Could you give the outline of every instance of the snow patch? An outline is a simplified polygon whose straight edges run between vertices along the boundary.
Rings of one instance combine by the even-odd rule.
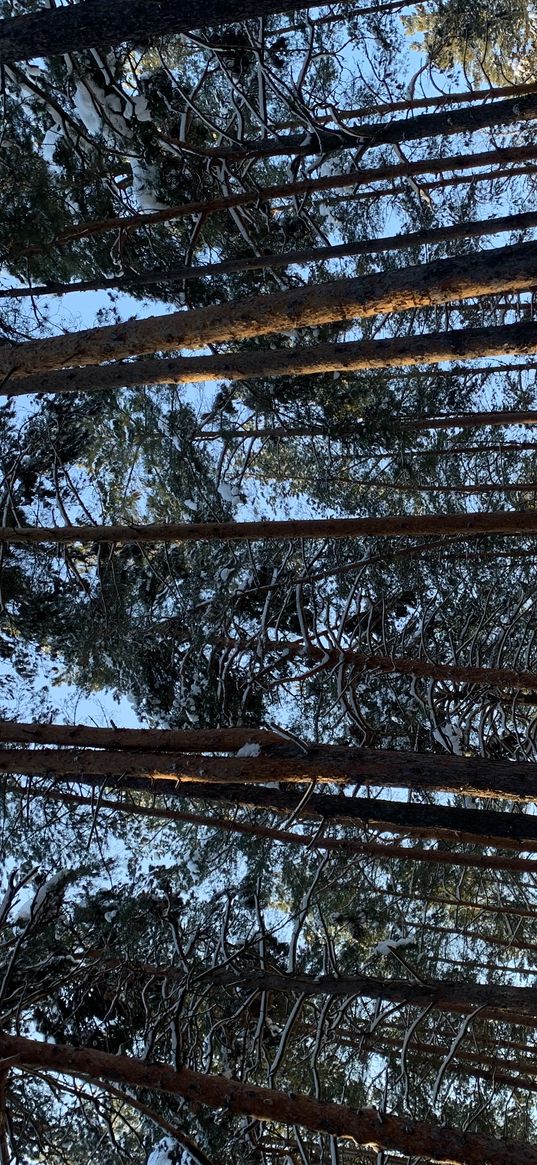
[[[261,751],[261,746],[257,743],[250,742],[243,745],[238,751],[236,755],[239,757],[256,757],[260,755]]]

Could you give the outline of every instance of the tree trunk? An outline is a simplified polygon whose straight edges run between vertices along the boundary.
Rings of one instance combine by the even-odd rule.
[[[464,512],[435,515],[403,515],[395,517],[341,518],[243,522],[173,523],[119,526],[0,527],[0,543],[35,545],[47,543],[58,544],[78,543],[85,544],[113,543],[117,545],[191,542],[220,540],[239,541],[245,540],[262,541],[310,538],[319,540],[370,537],[454,536],[471,537],[478,535],[531,535],[537,533],[537,511]]]
[[[537,347],[537,322],[523,322],[495,327],[473,328],[377,340],[320,344],[290,349],[257,349],[225,353],[221,355],[167,358],[157,357],[107,365],[90,365],[83,369],[75,367],[25,377],[20,380],[8,379],[0,389],[0,395],[16,396],[37,392],[90,392],[146,384],[192,383],[215,379],[237,381],[250,380],[254,377],[268,379],[281,377],[317,375],[334,371],[356,371],[439,363],[445,360],[467,360],[496,355],[521,355],[534,352]]]
[[[175,729],[119,728],[39,723],[25,723],[0,720],[0,742],[30,744],[50,744],[66,746],[92,747],[113,750],[121,749],[151,751],[178,753],[189,752],[233,752],[248,743],[256,743],[262,746],[280,746],[285,742],[280,734],[264,729],[240,727],[185,730]]]
[[[521,1165],[537,1165],[537,1148],[523,1143],[496,1139],[486,1134],[462,1132],[450,1126],[436,1126],[406,1117],[399,1117],[369,1109],[353,1110],[345,1106],[322,1101],[303,1095],[294,1095],[219,1076],[211,1076],[183,1068],[175,1070],[167,1065],[99,1051],[88,1047],[78,1049],[68,1045],[52,1044],[2,1033],[0,1037],[0,1054],[5,1061],[18,1067],[93,1080],[97,1083],[109,1080],[134,1088],[153,1089],[168,1095],[184,1097],[189,1103],[282,1125],[297,1125],[335,1137],[352,1138],[359,1144],[415,1156],[423,1156],[440,1165]]]
[[[194,280],[209,275],[225,275],[247,271],[284,268],[290,265],[322,262],[331,259],[404,250],[427,244],[434,245],[446,241],[498,234],[508,231],[531,229],[537,225],[537,212],[529,211],[497,218],[459,223],[449,226],[427,229],[375,239],[366,239],[334,246],[314,247],[289,252],[255,255],[202,265],[152,269],[140,274],[128,274],[107,278],[102,276],[76,283],[46,284],[23,288],[13,288],[1,293],[2,298],[17,298],[59,295],[75,292],[112,288],[122,289]]]
[[[115,0],[84,0],[71,7],[40,10],[27,15],[20,15],[0,22],[0,65],[41,56],[48,57],[80,50],[118,45],[130,41],[145,43],[153,38],[270,15],[296,11],[298,0],[226,0],[225,7],[217,0],[197,0],[193,5],[180,0]]]
[[[338,122],[353,119],[369,118],[373,115],[380,116],[397,112],[412,112],[418,109],[436,108],[441,109],[454,104],[472,104],[503,98],[520,96],[537,91],[537,82],[523,84],[495,87],[470,91],[447,92],[440,95],[420,98],[410,98],[402,100],[358,107],[353,109],[337,109]],[[317,111],[316,120],[320,125],[333,121],[333,114],[321,114]],[[295,128],[296,122],[281,122],[274,125],[274,129],[278,130]]]
[[[92,728],[84,726],[34,725],[0,722],[0,742],[62,745],[61,750],[41,749],[0,749],[0,772],[59,773],[74,775],[83,767],[86,773],[124,777],[136,774],[151,778],[171,778],[187,781],[213,780],[225,784],[251,784],[272,781],[287,783],[323,782],[457,793],[490,799],[507,799],[522,803],[537,803],[537,765],[529,762],[496,761],[473,757],[339,746],[305,744],[302,751],[275,734],[253,729],[222,729],[185,732],[173,730]],[[257,741],[264,752],[255,757],[216,757],[196,754],[234,749]]]
[[[484,129],[532,121],[537,117],[537,94],[531,93],[524,96],[483,104],[477,108],[466,108],[419,115],[413,118],[394,119],[387,123],[358,124],[351,129],[318,129],[312,132],[277,138],[255,139],[230,146],[197,147],[167,139],[183,151],[191,149],[194,154],[206,157],[214,157],[228,161],[292,155],[298,157],[334,152],[343,149],[359,150],[361,155],[366,149],[387,145],[427,139],[433,136],[451,136],[455,134],[475,133]]]
[[[236,815],[226,818],[139,804],[128,801],[120,802],[102,798],[100,791],[97,796],[86,797],[61,791],[57,788],[38,788],[34,780],[27,788],[10,785],[10,791],[21,795],[25,801],[32,797],[54,800],[69,805],[91,806],[93,812],[99,809],[163,820],[175,820],[233,833],[274,840],[279,843],[303,846],[322,852],[336,852],[358,854],[427,864],[452,866],[467,869],[514,871],[537,875],[537,860],[453,851],[434,847],[408,846],[395,843],[363,842],[348,838],[329,838],[319,842],[317,833],[310,835],[237,820]],[[235,810],[240,803],[236,788],[227,789],[217,786],[217,801],[232,804]],[[136,786],[138,782],[127,779],[124,783],[127,792]],[[197,786],[196,796],[211,800],[206,785],[202,796]],[[144,791],[155,795],[156,789],[148,784]],[[77,784],[91,784],[92,782],[81,780]],[[284,809],[274,811],[288,814]],[[524,969],[519,973],[527,974]]]
[[[407,311],[457,300],[531,289],[537,284],[537,242],[485,251],[472,257],[471,263],[465,255],[386,272],[291,289],[268,296],[256,296],[232,305],[224,304],[95,328],[17,345],[5,344],[0,349],[0,376],[19,377],[72,364],[79,366],[185,346],[198,348],[211,342],[232,341],[336,321],[350,321],[387,312]]]
[[[508,668],[492,668],[440,663],[425,659],[358,652],[350,648],[322,648],[301,639],[294,641],[265,642],[265,649],[280,653],[287,659],[299,658],[301,662],[318,661],[330,668],[344,661],[359,671],[371,671],[389,674],[400,674],[466,684],[482,684],[488,687],[507,688],[514,690],[537,691],[537,674],[529,671],[518,671]],[[239,641],[229,640],[230,647],[239,646]],[[297,682],[301,677],[294,677]]]
[[[405,419],[402,423],[402,427],[416,431],[435,430],[443,430],[451,428],[475,428],[485,426],[491,427],[516,425],[537,424],[537,410],[495,410],[490,412],[482,412],[459,414],[429,418]],[[502,371],[516,371],[516,367]],[[533,366],[537,369],[537,365]]]
[[[121,785],[128,781],[128,787],[140,790],[158,789],[164,793],[195,798],[202,793],[210,797],[221,785],[225,790],[241,784],[240,802],[270,810],[274,808],[294,813],[300,805],[301,797],[262,785],[262,780],[277,780],[277,768],[272,757],[265,765],[265,773],[261,776],[255,758],[218,759],[189,757],[161,762],[158,757],[118,753],[88,753],[33,749],[29,750],[1,750],[0,755],[0,771],[30,775],[38,774],[61,780],[65,777],[95,786]],[[537,849],[537,818],[531,815],[458,808],[442,805],[387,801],[377,799],[314,794],[300,813],[302,817],[316,817],[340,825],[359,823],[370,828],[396,831],[429,838],[445,838],[507,848]],[[285,778],[291,782],[305,781],[304,775]]]
[[[532,987],[525,987],[469,983],[457,980],[426,983],[362,975],[314,976],[294,972],[285,974],[279,972],[251,970],[240,965],[210,968],[200,972],[198,982],[213,986],[235,986],[248,991],[279,993],[297,993],[307,997],[328,996],[334,999],[348,999],[358,996],[422,1007],[432,1006],[438,1011],[465,1014],[479,1009],[483,1018],[522,1024],[532,1027],[537,1026],[537,994]],[[183,969],[157,965],[129,963],[129,967],[155,978],[185,980]],[[113,970],[122,965],[122,960],[112,959],[105,965]]]
[[[371,168],[363,168],[339,175],[329,175],[238,192],[228,196],[178,205],[158,211],[142,212],[132,215],[90,221],[66,228],[48,245],[34,244],[17,253],[17,257],[43,253],[53,246],[63,246],[80,239],[119,229],[123,232],[141,227],[160,224],[179,218],[201,214],[205,217],[222,211],[302,194],[356,187],[384,180],[416,176],[426,173],[446,174],[454,170],[472,170],[480,166],[487,167],[485,174],[453,181],[491,180],[498,176],[489,167],[516,161],[533,161],[537,155],[537,147],[533,145],[508,147],[476,153],[437,158],[429,158]],[[371,191],[369,197],[376,198],[382,195],[393,196],[394,190],[391,186],[382,191]],[[509,170],[502,170],[501,175],[510,174]],[[166,164],[171,164],[173,160],[170,155]]]
[[[363,420],[359,418],[352,427],[347,428],[343,426],[333,429],[328,425],[312,425],[308,427],[286,427],[276,426],[268,428],[245,428],[206,430],[200,430],[192,435],[192,441],[225,440],[279,440],[298,437],[319,437],[337,441],[359,436],[360,431],[364,426]],[[454,428],[476,428],[484,426],[497,426],[537,424],[537,410],[515,412],[496,411],[489,413],[472,413],[434,418],[398,419],[398,430],[410,431],[414,429],[427,430]],[[452,450],[408,450],[409,455],[432,455],[445,456],[458,453],[455,446]],[[498,445],[498,450],[508,449],[518,443],[507,443]],[[519,443],[521,447],[533,447],[534,443]],[[485,451],[496,447],[486,445],[481,447]]]

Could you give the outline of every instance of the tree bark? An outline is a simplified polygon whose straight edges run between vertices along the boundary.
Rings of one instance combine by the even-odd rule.
[[[537,155],[537,148],[533,145],[511,147],[448,157],[421,159],[379,167],[357,169],[340,175],[330,175],[238,192],[229,196],[177,205],[161,210],[90,221],[64,229],[49,244],[34,244],[17,253],[18,257],[43,253],[52,246],[64,246],[80,239],[119,229],[123,232],[130,230],[164,223],[175,219],[199,214],[208,215],[236,208],[302,194],[356,187],[385,180],[408,177],[429,173],[445,174],[455,170],[471,170],[481,166],[488,167],[483,175],[473,175],[467,179],[455,178],[453,182],[479,180],[491,181],[498,175],[489,167],[516,161],[533,161]],[[391,186],[382,191],[371,191],[369,197],[392,196],[395,190]],[[518,169],[512,172],[519,174],[527,171]],[[172,157],[167,158],[167,164],[172,163]],[[511,173],[502,169],[501,175]]]
[[[232,341],[325,323],[366,318],[385,312],[399,312],[487,295],[533,289],[537,283],[537,241],[485,251],[472,256],[471,263],[465,254],[386,272],[285,290],[269,296],[256,296],[231,305],[224,304],[126,322],[17,345],[5,344],[0,349],[0,376],[19,377],[69,365],[79,366],[180,347],[201,347],[211,342]]]
[[[233,752],[248,743],[256,743],[262,746],[280,746],[285,742],[280,734],[264,729],[241,727],[184,730],[172,729],[124,728],[110,728],[81,725],[37,723],[26,723],[11,721],[0,721],[0,742],[28,744],[49,744],[67,746],[92,747],[110,750],[141,750],[145,752],[173,753],[194,752]]]
[[[359,418],[352,427],[342,427],[332,428],[328,425],[295,426],[291,424],[287,427],[277,426],[266,428],[245,428],[206,430],[199,430],[192,435],[192,441],[227,440],[279,440],[300,437],[320,437],[336,441],[358,436],[365,422]],[[428,430],[454,428],[476,428],[484,426],[492,426],[537,424],[537,410],[533,411],[474,413],[434,418],[398,419],[398,430],[410,431],[414,429]],[[440,456],[457,455],[457,447],[450,450],[408,450],[409,455]],[[523,448],[533,448],[536,443],[507,443],[497,445],[498,450],[508,449],[518,444]],[[481,447],[465,447],[466,453],[471,449],[487,451],[496,447],[485,445]]]
[[[239,794],[241,803],[269,809],[283,809],[293,814],[299,806],[301,797],[261,784],[278,778],[277,768],[272,757],[265,765],[265,772],[261,776],[255,758],[233,758],[229,761],[190,757],[162,762],[158,757],[116,753],[107,754],[57,750],[7,750],[0,751],[0,772],[44,775],[52,780],[68,778],[95,786],[124,786],[141,790],[157,790],[179,796],[198,797],[201,791],[209,796],[220,786],[227,790],[237,784],[242,786]],[[537,849],[537,818],[531,815],[458,808],[443,805],[388,801],[376,799],[316,794],[310,798],[300,816],[315,817],[341,825],[360,822],[370,828],[408,833],[416,836],[452,839],[507,848]],[[305,781],[304,774],[285,777],[289,783]],[[314,769],[314,779],[329,779],[318,777]]]
[[[165,1064],[153,1063],[122,1055],[114,1055],[87,1047],[78,1049],[69,1045],[53,1044],[2,1033],[0,1037],[0,1056],[19,1067],[94,1080],[109,1080],[134,1088],[152,1089],[170,1095],[184,1097],[188,1102],[284,1125],[297,1125],[335,1137],[352,1138],[361,1145],[427,1157],[439,1165],[520,1165],[537,1165],[537,1148],[523,1143],[496,1139],[486,1134],[462,1132],[450,1126],[437,1126],[368,1109],[353,1110],[347,1107],[301,1095],[296,1096],[219,1076],[211,1076],[182,1068],[175,1070]]]
[[[299,657],[301,661],[318,661],[330,668],[344,661],[358,670],[400,674],[466,684],[480,684],[526,691],[537,691],[537,674],[529,671],[518,671],[508,668],[493,668],[437,663],[431,660],[409,657],[397,657],[379,654],[362,653],[349,648],[322,648],[301,639],[296,641],[266,642],[265,649],[280,652],[287,659]],[[230,644],[238,647],[238,641],[232,640]]]
[[[363,975],[313,976],[305,974],[250,970],[242,966],[236,968],[225,966],[203,971],[191,982],[219,986],[234,986],[250,991],[281,993],[298,993],[306,997],[327,996],[336,999],[347,999],[357,996],[423,1007],[432,1006],[438,1011],[465,1014],[480,1009],[480,1017],[537,1027],[537,994],[533,987],[525,987],[469,983],[457,980],[426,983]],[[156,978],[185,980],[184,970],[150,964],[127,964],[134,969]],[[122,965],[121,961],[112,959],[109,966],[112,970]]]
[[[529,762],[495,761],[472,757],[338,746],[304,744],[304,753],[273,734],[247,729],[183,732],[171,730],[131,729],[114,730],[56,725],[18,725],[3,721],[0,725],[0,742],[62,745],[61,749],[0,749],[0,772],[52,773],[74,775],[81,771],[122,779],[136,774],[155,780],[212,781],[222,784],[254,784],[266,782],[300,783],[321,782],[447,792],[522,803],[537,803],[537,765]],[[197,754],[217,751],[257,741],[266,750],[256,757],[217,757]]]
[[[112,802],[99,796],[86,797],[61,791],[57,788],[38,788],[34,780],[27,788],[16,787],[9,789],[24,797],[25,801],[31,796],[54,800],[70,805],[91,806],[92,811],[109,808],[116,811],[163,820],[175,820],[275,841],[279,843],[303,846],[322,852],[336,852],[366,855],[394,860],[409,861],[430,865],[444,865],[467,869],[514,871],[537,875],[537,860],[462,852],[434,847],[411,846],[394,843],[363,842],[350,838],[328,838],[319,842],[317,833],[310,835],[237,820],[235,815],[228,818],[217,817],[128,802]],[[221,803],[240,806],[240,795],[235,787],[225,789],[221,786],[204,787],[196,786],[196,797],[207,800],[217,800]],[[127,778],[124,784],[127,791],[137,788],[138,783]],[[143,791],[156,795],[156,787],[148,784]],[[275,812],[288,816],[289,810],[275,807]],[[93,784],[82,779],[75,784]],[[216,796],[212,796],[212,789],[216,790]]]
[[[360,150],[361,154],[367,149],[387,145],[427,139],[433,136],[472,133],[498,125],[505,126],[521,122],[529,122],[537,117],[537,94],[531,93],[524,96],[511,98],[474,108],[466,108],[419,115],[413,118],[392,119],[389,123],[358,124],[350,129],[318,129],[313,133],[296,134],[278,138],[255,139],[230,146],[190,147],[193,153],[206,157],[214,157],[228,161],[256,158],[267,158],[292,155],[298,157],[334,152],[343,149]],[[168,138],[174,144],[183,151],[189,149],[188,143],[180,143]]]
[[[448,92],[440,95],[420,98],[412,98],[380,104],[363,106],[352,109],[337,109],[338,121],[364,118],[369,118],[373,115],[382,116],[393,113],[407,111],[412,112],[418,109],[434,108],[441,109],[454,104],[473,104],[503,98],[520,96],[537,91],[537,82],[523,84],[495,87],[470,91]],[[333,120],[333,114],[317,114],[316,119],[318,123],[325,124]],[[273,127],[278,130],[295,128],[296,122],[280,122]]]
[[[276,14],[297,11],[297,0],[226,0],[225,7],[217,0],[197,0],[193,5],[180,0],[113,0],[83,0],[72,7],[48,9],[0,21],[0,65],[41,56],[47,57],[92,48],[118,45],[128,41],[147,43],[151,38]]]
[[[257,349],[225,353],[221,355],[169,358],[155,357],[105,365],[90,365],[83,369],[73,367],[47,373],[39,373],[16,380],[8,379],[0,389],[0,395],[17,396],[37,392],[65,393],[98,391],[144,384],[193,383],[215,379],[238,381],[260,378],[269,379],[287,376],[310,376],[336,371],[351,371],[413,366],[427,363],[434,364],[447,360],[468,360],[497,355],[523,355],[537,350],[537,322],[523,322],[503,326],[465,329],[377,340],[321,344],[289,349]]]
[[[37,285],[26,288],[14,288],[1,292],[1,298],[18,298],[57,295],[98,289],[139,287],[194,280],[209,275],[225,275],[248,271],[285,268],[290,265],[323,262],[331,259],[404,250],[427,244],[435,245],[441,242],[492,235],[510,231],[531,229],[537,225],[537,212],[530,211],[496,218],[465,222],[437,228],[432,228],[375,239],[365,239],[352,243],[302,249],[289,252],[255,255],[202,265],[152,269],[139,274],[129,274],[107,278],[103,276],[75,283]]]
[[[265,541],[307,538],[322,540],[367,537],[462,536],[502,534],[507,536],[536,534],[537,530],[537,511],[466,512],[432,515],[403,515],[395,517],[341,518],[243,522],[173,523],[120,526],[105,526],[93,525],[53,527],[0,527],[0,544],[23,544],[27,545],[80,543],[147,544],[222,540],[237,541]]]

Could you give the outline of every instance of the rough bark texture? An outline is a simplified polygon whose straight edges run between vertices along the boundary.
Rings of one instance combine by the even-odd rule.
[[[243,802],[267,809],[285,809],[292,814],[300,804],[300,796],[264,786],[262,782],[278,780],[278,766],[275,758],[261,759],[258,766],[255,758],[214,758],[187,756],[179,760],[148,754],[111,753],[70,750],[0,750],[0,772],[43,775],[51,780],[67,778],[95,786],[129,787],[143,791],[159,791],[179,796],[197,797],[201,790],[242,786],[240,795]],[[537,849],[537,819],[534,815],[518,814],[366,798],[313,794],[300,816],[315,817],[338,824],[360,823],[369,827],[407,832],[417,836],[444,838],[514,848],[522,844],[525,849]],[[324,781],[334,778],[318,776],[320,766],[301,772],[283,765],[284,780],[290,783],[302,783],[309,778]]]
[[[177,1071],[164,1064],[155,1064],[122,1055],[113,1055],[90,1048],[78,1049],[68,1045],[54,1045],[21,1037],[0,1034],[0,1056],[9,1063],[32,1070],[49,1071],[62,1075],[114,1081],[135,1088],[152,1089],[184,1098],[191,1103],[285,1125],[297,1125],[340,1138],[352,1138],[360,1144],[428,1158],[440,1165],[537,1165],[537,1148],[517,1142],[500,1140],[484,1134],[463,1132],[448,1126],[437,1126],[368,1109],[355,1110],[302,1095],[295,1096],[220,1076],[210,1076],[182,1068]]]
[[[79,726],[0,722],[0,742],[17,744],[79,746],[69,752],[0,750],[0,771],[10,771],[15,758],[44,757],[40,773],[64,763],[66,772],[75,772],[92,763],[111,774],[126,776],[130,773],[176,773],[182,767],[186,775],[199,780],[211,773],[225,775],[225,783],[257,780],[285,782],[323,780],[331,782],[440,791],[522,802],[537,802],[537,764],[487,760],[482,758],[304,743],[304,751],[271,732],[250,728],[234,728],[190,731],[142,729],[113,729]],[[246,743],[257,743],[266,751],[257,757],[194,757],[190,754],[236,750]],[[96,748],[104,751],[88,753],[87,748]]]
[[[235,986],[248,991],[283,993],[290,992],[302,994],[307,997],[318,996],[346,999],[356,996],[409,1004],[413,1006],[426,1007],[432,1004],[436,1010],[464,1014],[480,1008],[480,1017],[537,1027],[537,994],[532,987],[469,983],[462,981],[442,981],[427,983],[364,975],[314,976],[294,972],[289,974],[224,966],[200,971],[199,982],[218,986]],[[150,964],[129,963],[128,967],[156,978],[185,980],[184,971],[180,968]],[[105,964],[112,970],[125,965],[121,960],[112,959]]]
[[[225,752],[238,750],[245,743],[258,743],[265,746],[286,743],[279,734],[263,729],[240,727],[186,730],[172,729],[107,728],[82,725],[72,725],[0,721],[0,742],[86,746],[113,750],[122,749],[167,752]]]
[[[102,366],[91,365],[83,369],[74,367],[7,381],[0,391],[0,395],[14,396],[37,392],[87,392],[146,384],[189,383],[223,378],[234,381],[249,380],[254,377],[272,378],[284,376],[318,375],[332,371],[347,371],[432,364],[451,359],[462,360],[498,355],[533,353],[537,348],[537,322],[524,322],[504,326],[468,329],[378,340],[316,345],[288,350],[255,349],[208,357],[150,358]]]
[[[537,861],[529,859],[470,854],[445,849],[402,846],[395,843],[370,843],[348,838],[329,838],[319,842],[317,834],[300,833],[238,820],[235,814],[231,817],[220,817],[135,803],[131,800],[113,801],[102,797],[102,790],[96,795],[86,796],[61,791],[57,788],[38,788],[34,782],[28,789],[11,784],[10,789],[24,797],[25,803],[29,797],[37,797],[74,805],[87,805],[98,811],[110,810],[136,816],[153,817],[157,820],[176,820],[209,828],[261,838],[268,838],[280,843],[293,845],[323,852],[335,852],[373,855],[420,863],[450,865],[466,868],[513,870],[535,874],[537,870]],[[534,972],[522,971],[527,974]]]
[[[52,56],[84,49],[117,45],[126,41],[147,42],[151,38],[278,13],[293,12],[297,7],[297,0],[224,0],[199,0],[189,3],[184,0],[112,0],[82,0],[77,5],[47,9],[26,15],[20,15],[0,22],[0,64],[26,60],[38,56]]]
[[[133,543],[179,543],[184,541],[241,540],[261,541],[299,538],[334,539],[369,537],[411,537],[460,535],[471,537],[482,534],[528,535],[537,533],[537,511],[515,511],[475,512],[378,518],[347,518],[241,522],[175,523],[121,526],[0,527],[0,543],[26,544],[111,543],[122,545]]]
[[[79,366],[185,346],[195,348],[213,342],[236,340],[330,322],[347,320],[499,293],[532,289],[537,283],[537,242],[489,250],[473,256],[471,263],[465,255],[388,272],[287,290],[268,296],[258,296],[230,305],[226,304],[173,313],[16,345],[3,345],[0,350],[0,376],[18,377],[71,365]]]
[[[26,288],[12,288],[2,292],[2,298],[18,298],[54,295],[105,288],[145,287],[152,284],[188,281],[210,275],[222,275],[262,269],[279,269],[292,264],[320,262],[333,258],[350,257],[366,254],[378,254],[446,241],[497,234],[510,230],[527,230],[537,225],[537,212],[524,212],[503,217],[456,224],[444,227],[427,229],[376,239],[364,239],[354,243],[346,243],[333,246],[313,247],[288,252],[257,255],[206,264],[153,269],[137,274],[125,274],[109,278],[102,276],[75,283],[37,285]]]

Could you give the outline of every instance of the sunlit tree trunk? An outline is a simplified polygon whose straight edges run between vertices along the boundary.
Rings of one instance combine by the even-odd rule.
[[[272,786],[278,773],[271,757],[266,765],[250,757],[225,760],[189,756],[179,759],[162,759],[157,756],[133,756],[127,753],[102,753],[43,749],[39,750],[3,750],[0,754],[0,772],[47,776],[53,785],[56,778],[98,786],[125,784],[140,791],[159,789],[162,793],[195,798],[200,794],[210,797],[213,789],[240,787],[240,803],[268,809],[283,809],[292,815],[300,807],[300,796]],[[513,814],[481,809],[458,808],[450,806],[332,795],[319,793],[311,797],[301,812],[301,816],[343,825],[358,824],[373,828],[427,838],[445,838],[507,848],[537,849],[537,818],[529,814]],[[306,777],[298,768],[287,770],[286,783],[304,783]]]
[[[490,799],[509,799],[520,803],[537,801],[537,765],[527,762],[496,761],[475,757],[312,744],[306,743],[301,747],[286,743],[275,734],[250,728],[184,731],[144,729],[111,729],[90,727],[0,722],[0,741],[8,743],[61,745],[60,752],[49,749],[0,749],[0,771],[75,775],[83,768],[87,774],[118,776],[176,776],[187,781],[213,780],[221,784],[248,784],[276,781],[282,783],[306,783],[311,781],[458,793]],[[255,745],[259,746],[259,756],[197,756]]]
[[[285,1125],[297,1125],[336,1137],[351,1137],[359,1144],[425,1157],[434,1162],[453,1165],[537,1165],[537,1147],[494,1138],[486,1134],[463,1132],[446,1125],[438,1126],[369,1109],[356,1110],[303,1095],[292,1095],[219,1076],[210,1076],[183,1068],[176,1070],[166,1065],[99,1051],[93,1048],[75,1048],[68,1045],[52,1044],[2,1033],[0,1037],[0,1054],[8,1064],[16,1064],[19,1070],[47,1072],[99,1082],[113,1081],[133,1088],[152,1089],[173,1096],[181,1096],[191,1103]]]
[[[414,366],[427,363],[434,364],[447,360],[466,360],[497,355],[524,355],[537,350],[537,322],[523,322],[509,325],[459,330],[375,340],[314,345],[289,349],[256,349],[209,356],[141,359],[124,363],[69,368],[6,381],[0,394],[14,396],[37,392],[89,392],[146,384],[190,383],[215,379],[238,381],[260,378],[269,379],[284,376],[310,376],[336,371],[352,371]]]

